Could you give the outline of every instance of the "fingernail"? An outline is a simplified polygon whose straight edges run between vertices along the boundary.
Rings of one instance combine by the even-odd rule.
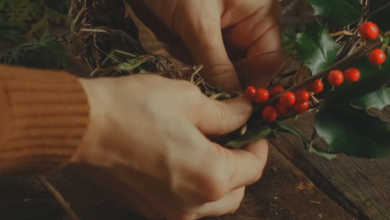
[[[250,102],[247,99],[243,98],[236,98],[238,99],[229,100],[227,104],[228,104],[234,113],[242,115],[247,115],[251,114],[252,110],[252,106]]]

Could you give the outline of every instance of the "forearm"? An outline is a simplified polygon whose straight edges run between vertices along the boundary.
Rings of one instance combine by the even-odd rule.
[[[87,98],[83,89],[77,78],[67,73],[63,72],[39,70],[5,66],[0,66],[0,173],[18,173],[29,174],[47,172],[57,169],[66,164],[72,157],[81,143],[88,125],[90,109]]]

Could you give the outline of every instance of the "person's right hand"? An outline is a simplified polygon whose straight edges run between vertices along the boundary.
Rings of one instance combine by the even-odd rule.
[[[246,78],[251,86],[264,87],[270,78],[280,67],[283,63],[283,52],[273,53],[267,53],[281,49],[280,18],[281,9],[279,0],[148,0],[126,0],[136,15],[146,26],[150,28],[172,56],[189,64],[202,64],[205,68],[200,72],[203,78],[210,84],[228,91],[236,91],[246,84]],[[233,64],[248,57],[247,63],[248,74],[244,65],[237,65],[237,74]],[[258,54],[267,54],[263,56],[258,56]],[[241,87],[238,78],[241,78]]]
[[[243,98],[222,102],[214,101],[203,95],[197,87],[186,81],[165,79],[159,76],[145,75],[107,79],[80,80],[88,96],[91,107],[91,120],[85,140],[72,161],[75,165],[98,183],[119,197],[123,203],[151,219],[192,220],[207,216],[218,216],[233,212],[238,208],[244,194],[244,187],[259,180],[266,162],[268,148],[267,141],[262,141],[249,145],[244,150],[230,150],[210,141],[205,137],[222,135],[234,131],[246,123],[252,111],[250,102]]]

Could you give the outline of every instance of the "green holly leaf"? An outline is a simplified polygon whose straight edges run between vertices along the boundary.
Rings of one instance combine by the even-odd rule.
[[[296,38],[296,46],[299,56],[303,59],[305,63],[311,70],[313,75],[318,73],[332,65],[336,59],[337,52],[339,47],[334,41],[328,32],[327,27],[320,24],[316,22],[312,23],[308,23],[306,30],[302,33],[298,34]]]
[[[314,9],[316,15],[318,15],[331,22],[346,26],[355,22],[362,17],[362,5],[360,4],[360,0],[307,0],[307,2],[311,4]]]
[[[330,160],[337,158],[337,154],[336,153],[326,152],[318,149],[314,147],[315,146],[310,147],[310,142],[298,131],[295,128],[291,123],[285,122],[282,121],[277,123],[279,127],[278,131],[282,132],[289,133],[293,134],[301,138],[302,144],[308,149],[310,153],[314,153],[327,159]]]
[[[305,29],[301,26],[296,26],[298,27],[286,27],[282,32],[282,40],[283,48],[290,48],[290,49],[284,51],[289,55],[293,55],[297,52],[295,47],[296,37],[298,32],[301,32]]]
[[[371,12],[368,18],[371,21],[377,24],[380,29],[385,32],[386,32],[390,30],[390,24],[388,21],[390,10],[390,2],[387,0],[371,0],[370,2],[370,6]]]
[[[366,56],[363,56],[341,69],[344,70],[350,67],[354,67],[360,70],[361,74],[361,77],[359,81],[354,83],[345,83],[337,88],[333,91],[328,93],[325,99],[322,104],[322,106],[330,105],[331,104],[350,103],[363,97],[384,87],[390,80],[390,58],[388,57],[384,63],[380,66],[376,66],[371,64]],[[388,101],[383,100],[382,104],[384,104]]]
[[[275,137],[275,130],[271,128],[268,126],[260,126],[256,124],[248,124],[246,133],[242,136],[234,138],[231,139],[234,139],[230,141],[225,145],[238,149],[242,147],[247,144],[254,143],[263,139],[265,139],[271,137]]]
[[[353,105],[367,110],[371,108],[376,108],[380,110],[389,105],[390,105],[390,88],[382,88],[365,96],[353,102]]]
[[[357,109],[347,104],[343,105],[335,105],[321,109],[316,116],[316,128],[318,136],[326,141],[331,149],[336,153],[344,153],[349,156],[352,156],[368,158],[382,158],[390,156],[390,130],[388,124],[377,117],[370,115],[363,109]]]

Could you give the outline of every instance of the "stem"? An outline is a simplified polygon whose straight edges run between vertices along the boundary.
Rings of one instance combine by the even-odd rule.
[[[71,208],[69,204],[69,203],[66,202],[64,198],[59,191],[54,188],[53,185],[51,185],[43,175],[39,175],[37,176],[39,180],[45,187],[54,197],[58,203],[59,203],[62,208],[67,214],[70,218],[72,220],[80,220],[80,219]]]
[[[270,81],[269,82],[270,85],[267,85],[267,87],[271,85],[271,86],[278,83],[280,77],[291,64],[296,60],[297,56],[297,54],[294,54],[294,55],[290,57],[280,69],[272,76]]]
[[[345,30],[340,31],[335,33],[329,34],[333,37],[343,36],[346,35],[351,36],[354,34],[350,32]]]
[[[249,71],[246,60],[244,60],[243,64],[244,64],[246,76],[246,83],[245,88],[249,86]]]
[[[310,93],[310,95],[312,99],[316,106],[317,105],[321,102],[316,98],[314,93]]]
[[[91,29],[81,28],[80,31],[83,32],[87,32],[102,33],[107,33],[107,31],[100,29]]]
[[[317,134],[317,133],[316,129],[314,129],[311,139],[308,149],[309,150],[313,147],[314,141]]]

